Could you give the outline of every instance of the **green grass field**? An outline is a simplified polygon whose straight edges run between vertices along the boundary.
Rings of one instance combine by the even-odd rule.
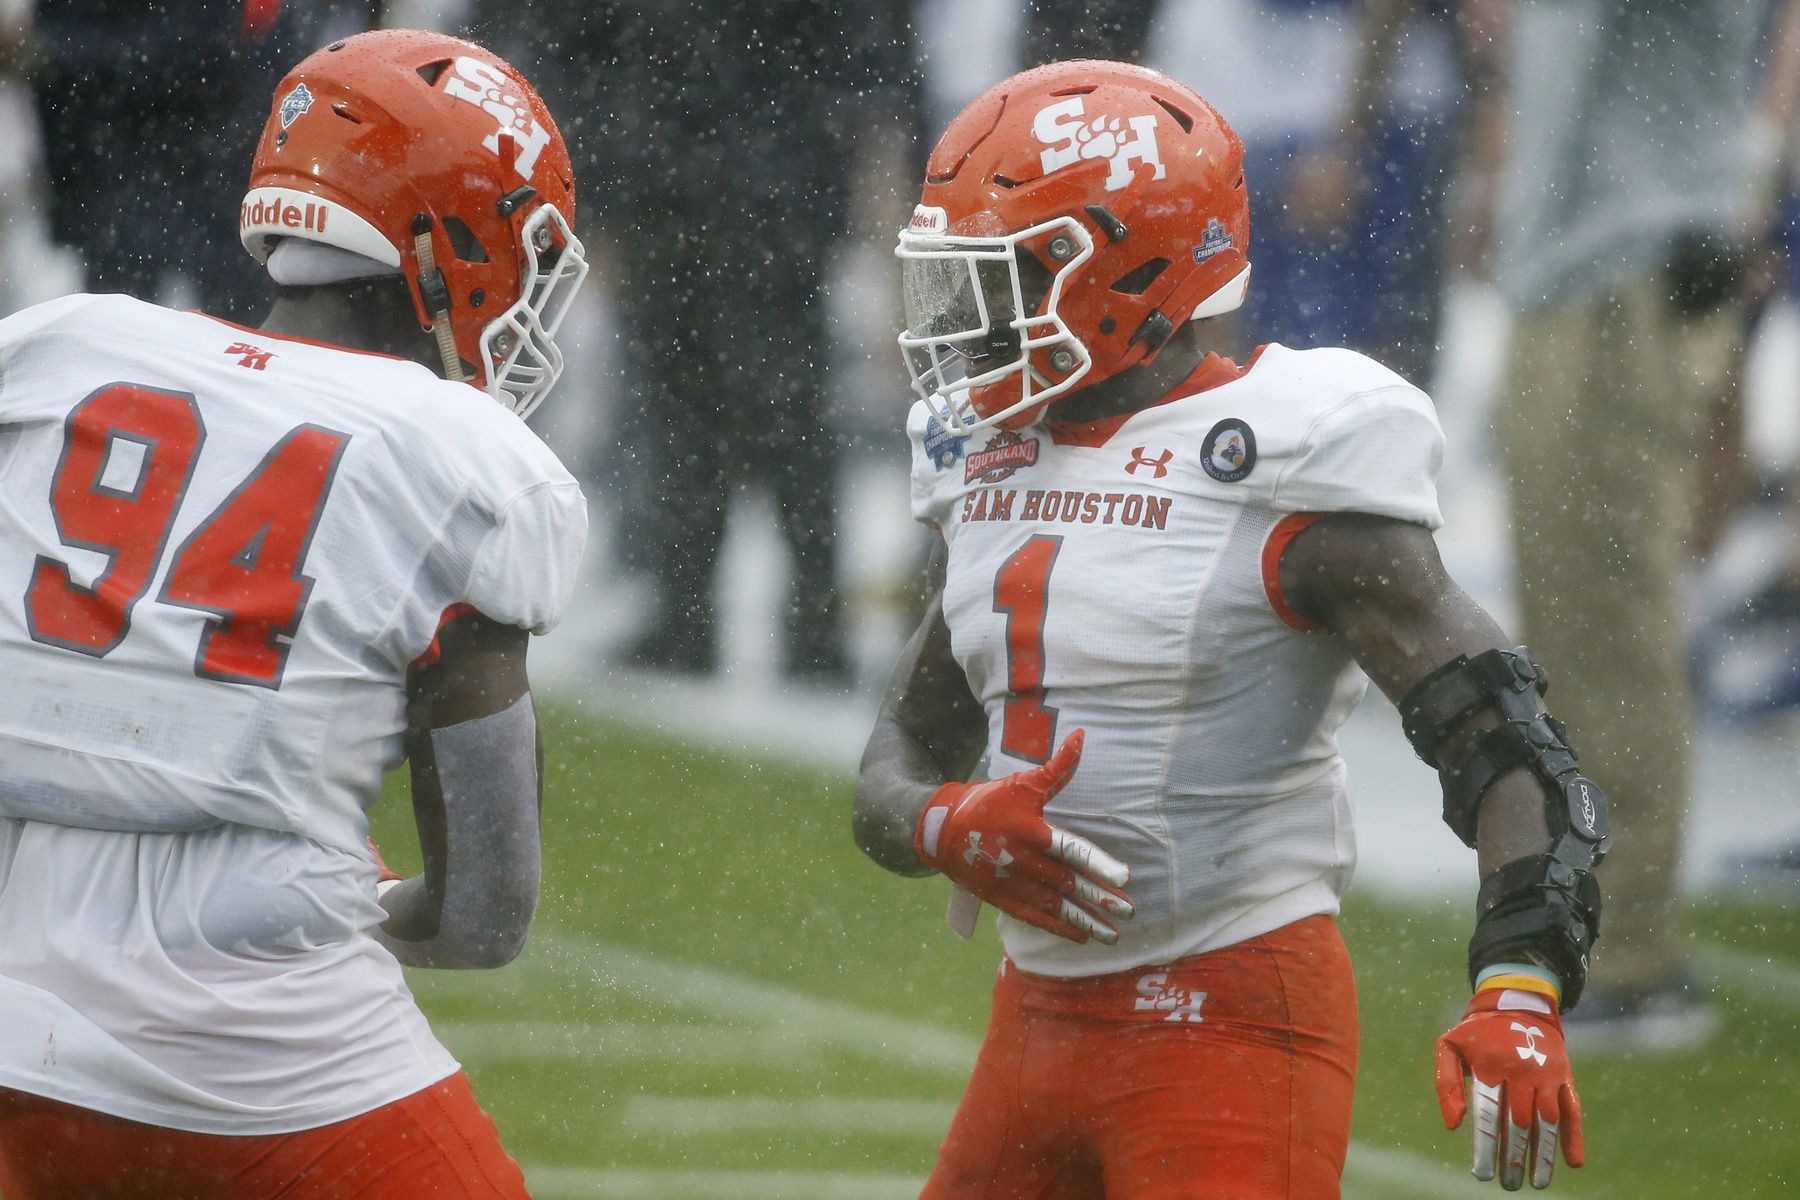
[[[889,877],[862,858],[848,838],[849,779],[742,761],[586,721],[563,709],[547,720],[546,886],[530,950],[516,965],[494,973],[411,972],[410,981],[440,1034],[464,1062],[539,1200],[591,1196],[617,1200],[910,1199],[929,1167],[981,1036],[998,948],[988,919],[975,942],[961,943],[943,927],[944,883]],[[1720,904],[1696,914],[1703,963],[1718,966],[1727,1031],[1701,1055],[1576,1061],[1587,1120],[1590,1165],[1578,1173],[1559,1168],[1554,1194],[1629,1200],[1800,1196],[1800,910]],[[1498,1195],[1466,1176],[1467,1133],[1442,1130],[1430,1084],[1432,1042],[1461,1003],[1466,910],[1449,904],[1415,911],[1360,897],[1343,918],[1357,966],[1362,1007],[1362,1064],[1346,1196],[1353,1198]],[[376,836],[399,869],[417,868],[403,776],[377,811]]]

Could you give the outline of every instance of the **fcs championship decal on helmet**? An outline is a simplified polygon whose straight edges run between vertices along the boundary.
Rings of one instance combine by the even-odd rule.
[[[281,100],[278,110],[281,128],[285,131],[312,107],[314,97],[304,83],[299,83]]]
[[[1202,469],[1212,478],[1223,483],[1234,483],[1246,478],[1254,467],[1257,455],[1255,435],[1246,422],[1235,418],[1227,418],[1214,425],[1205,438],[1201,460]]]
[[[1233,239],[1225,226],[1217,217],[1212,217],[1208,222],[1203,233],[1202,240],[1193,250],[1193,258],[1196,263],[1202,263],[1214,255],[1232,247]]]

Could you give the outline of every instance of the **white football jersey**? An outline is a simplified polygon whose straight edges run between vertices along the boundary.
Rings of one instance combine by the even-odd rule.
[[[1087,731],[1082,763],[1045,815],[1130,864],[1137,915],[1114,946],[1071,943],[1001,915],[1006,952],[1025,970],[1056,976],[1095,975],[1155,964],[1239,942],[1315,913],[1335,913],[1354,866],[1354,843],[1335,732],[1367,687],[1339,638],[1309,630],[1281,596],[1276,568],[1282,548],[1316,514],[1350,510],[1440,526],[1434,481],[1443,439],[1429,399],[1394,373],[1347,349],[1294,350],[1270,344],[1243,370],[1211,355],[1165,403],[1085,427],[1057,423],[952,438],[921,402],[909,418],[914,516],[940,529],[949,550],[944,609],[955,655],[989,718],[988,774],[995,777],[1040,763],[1076,728]]]
[[[432,656],[441,622],[467,610],[538,632],[555,625],[570,598],[585,541],[587,511],[578,485],[534,433],[485,394],[406,361],[281,337],[116,296],[72,296],[0,320],[0,696],[0,1011],[21,1016],[0,1029],[0,1082],[154,1123],[234,1133],[299,1128],[351,1116],[454,1071],[408,997],[396,962],[364,933],[380,919],[365,820],[385,772],[401,762],[408,667]],[[235,1038],[247,1048],[233,1061],[218,1048]]]

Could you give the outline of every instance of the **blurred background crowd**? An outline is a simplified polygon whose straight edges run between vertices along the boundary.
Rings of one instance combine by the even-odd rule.
[[[1209,98],[1244,137],[1252,196],[1251,299],[1219,334],[1219,350],[1242,360],[1257,343],[1346,345],[1373,355],[1432,392],[1449,435],[1444,550],[1453,573],[1557,670],[1607,681],[1565,715],[1589,754],[1672,842],[1636,868],[1672,895],[1693,728],[1729,729],[1732,745],[1790,743],[1800,727],[1800,276],[1790,249],[1800,218],[1791,169],[1800,58],[1800,1],[1658,0],[612,0],[335,0],[0,0],[0,312],[76,289],[124,291],[256,324],[266,284],[234,238],[240,183],[274,84],[288,65],[334,37],[376,24],[465,31],[516,62],[543,92],[576,157],[578,221],[597,279],[565,339],[571,369],[535,423],[588,485],[595,521],[589,600],[543,669],[620,695],[672,676],[707,721],[721,693],[745,710],[865,713],[915,615],[926,536],[908,520],[903,419],[910,397],[892,340],[902,321],[892,250],[935,130],[995,80],[1036,62],[1091,55],[1140,62],[1171,74]],[[1800,873],[1793,821],[1766,833],[1759,869]],[[1655,955],[1633,968],[1647,987],[1677,969]]]

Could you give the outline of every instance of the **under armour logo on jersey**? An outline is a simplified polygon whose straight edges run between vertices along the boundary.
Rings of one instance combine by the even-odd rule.
[[[236,342],[225,348],[224,354],[240,356],[238,366],[264,371],[275,354],[245,342]]]
[[[1203,1023],[1202,1008],[1209,993],[1168,986],[1168,972],[1153,972],[1140,977],[1136,984],[1137,995],[1133,1007],[1133,1011],[1165,1013],[1163,1021]]]
[[[1153,478],[1160,479],[1167,475],[1169,463],[1173,460],[1174,452],[1164,448],[1156,458],[1147,457],[1145,446],[1133,448],[1131,461],[1127,463],[1125,469],[1134,476],[1139,467],[1151,468]]]
[[[980,847],[981,833],[974,830],[969,837],[969,844],[963,855],[965,862],[972,866],[980,862],[987,862],[993,867],[994,875],[998,878],[1008,877],[1009,873],[1007,868],[1014,858],[1003,846],[996,855]]]
[[[1543,1036],[1542,1030],[1535,1026],[1530,1026],[1514,1021],[1510,1026],[1512,1030],[1524,1034],[1525,1043],[1515,1049],[1521,1060],[1535,1059],[1538,1066],[1545,1066],[1548,1057],[1536,1048],[1536,1038]]]
[[[552,134],[537,122],[519,85],[496,67],[466,55],[455,59],[454,74],[449,76],[444,89],[446,93],[481,108],[498,122],[498,128],[482,142],[485,147],[499,156],[501,135],[505,134],[515,147],[511,164],[523,179],[530,181],[539,154],[550,142]]]
[[[1086,120],[1083,97],[1077,96],[1058,101],[1038,111],[1032,125],[1033,134],[1048,147],[1039,156],[1045,175],[1085,159],[1107,159],[1111,163],[1105,186],[1108,192],[1125,187],[1135,176],[1134,162],[1152,164],[1156,180],[1166,176],[1156,138],[1157,118],[1151,114],[1124,118],[1102,115]],[[1123,132],[1128,125],[1130,136]]]

